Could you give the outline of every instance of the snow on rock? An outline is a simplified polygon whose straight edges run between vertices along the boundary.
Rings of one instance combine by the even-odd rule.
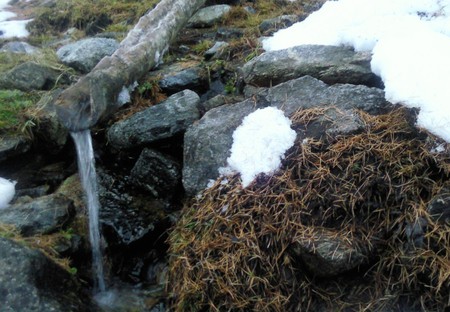
[[[0,177],[0,209],[2,209],[8,207],[9,203],[13,198],[15,194],[15,189],[16,181],[11,181],[4,178]]]
[[[296,132],[290,128],[291,122],[280,109],[269,107],[263,109],[259,109],[245,117],[241,125],[233,132],[233,144],[231,148],[231,155],[227,160],[228,164],[228,168],[221,168],[220,172],[226,172],[230,169],[239,172],[241,175],[243,187],[247,187],[259,173],[271,174],[281,166],[281,160],[288,149],[293,146],[296,136]]]
[[[371,70],[381,77],[385,86],[386,99],[393,103],[400,103],[407,106],[420,108],[417,124],[450,143],[450,88],[448,88],[448,77],[450,73],[450,6],[450,0],[343,0],[326,2],[321,9],[313,13],[304,21],[278,32],[263,42],[264,50],[278,50],[305,44],[340,45],[352,46],[356,51],[372,51]]]

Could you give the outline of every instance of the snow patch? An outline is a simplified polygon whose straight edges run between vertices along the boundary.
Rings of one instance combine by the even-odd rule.
[[[220,173],[227,173],[228,170],[236,171],[241,174],[242,182],[243,187],[247,187],[255,178],[259,173],[271,174],[280,167],[282,158],[287,150],[292,147],[296,138],[296,132],[290,128],[291,122],[284,114],[281,110],[273,107],[268,107],[263,109],[259,109],[245,117],[241,125],[233,132],[233,144],[231,148],[231,156],[227,159],[228,167],[220,169]]]
[[[274,34],[274,36],[263,41],[264,50],[278,50],[304,44],[341,45],[351,46],[358,51],[372,51],[373,55],[371,65],[372,71],[381,77],[384,83],[386,99],[393,103],[399,103],[409,107],[416,107],[420,108],[417,124],[450,143],[450,89],[448,85],[448,77],[450,73],[450,6],[450,0],[340,0],[326,2],[321,9],[313,13],[306,19]]]
[[[10,202],[13,198],[15,194],[15,186],[17,182],[15,181],[11,181],[7,179],[0,177],[0,209],[2,209],[8,207]]]

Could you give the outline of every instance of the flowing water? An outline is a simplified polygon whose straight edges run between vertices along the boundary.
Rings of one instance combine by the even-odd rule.
[[[96,175],[93,149],[91,136],[89,130],[85,130],[78,132],[70,132],[75,143],[78,157],[78,167],[82,185],[85,193],[89,216],[89,232],[92,251],[92,262],[94,277],[94,288],[95,292],[104,293],[106,289],[104,276],[103,261],[99,224],[99,204],[97,180]]]

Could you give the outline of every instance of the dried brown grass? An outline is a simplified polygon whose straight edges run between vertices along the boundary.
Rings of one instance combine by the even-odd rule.
[[[450,160],[443,154],[430,153],[430,142],[425,134],[413,127],[413,120],[406,109],[397,109],[385,115],[373,116],[363,112],[357,112],[364,123],[364,130],[358,134],[310,138],[306,141],[300,136],[284,161],[282,170],[274,176],[260,175],[252,185],[243,189],[238,175],[219,180],[184,210],[169,239],[171,256],[169,289],[172,293],[173,310],[178,311],[367,311],[396,310],[401,305],[436,311],[445,309],[450,303],[450,229],[447,224],[437,222],[430,217],[426,209],[431,198],[447,185]],[[290,251],[293,242],[314,237],[318,229],[326,229],[330,236],[334,235],[349,242],[357,241],[373,255],[369,262],[356,270],[350,278],[344,274],[329,279],[314,277]],[[324,120],[326,109],[310,109],[297,112],[292,116],[293,126],[300,132],[319,120]],[[417,246],[411,243],[407,233],[407,226],[426,219],[422,245]]]

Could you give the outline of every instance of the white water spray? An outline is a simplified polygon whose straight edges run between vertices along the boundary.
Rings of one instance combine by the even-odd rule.
[[[89,232],[92,251],[92,263],[95,280],[94,288],[96,292],[104,293],[106,289],[104,275],[102,250],[100,242],[99,217],[99,209],[100,205],[98,195],[98,190],[93,149],[91,136],[89,130],[85,130],[78,132],[71,132],[71,135],[75,143],[78,157],[78,167],[82,185],[86,196],[86,203],[88,208],[89,218]]]

